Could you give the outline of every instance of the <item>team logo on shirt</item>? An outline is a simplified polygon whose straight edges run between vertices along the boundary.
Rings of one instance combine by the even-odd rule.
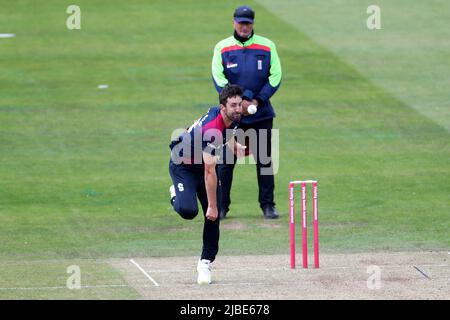
[[[227,62],[226,67],[227,69],[234,68],[238,66],[238,64],[233,62]]]

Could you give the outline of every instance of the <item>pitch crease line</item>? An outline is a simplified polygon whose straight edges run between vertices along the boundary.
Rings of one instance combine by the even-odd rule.
[[[154,285],[158,287],[159,285],[143,268],[137,263],[132,259],[130,259],[130,262],[134,264],[148,279],[152,281]]]

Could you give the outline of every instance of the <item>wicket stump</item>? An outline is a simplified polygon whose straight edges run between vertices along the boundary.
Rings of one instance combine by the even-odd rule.
[[[301,186],[301,205],[302,227],[302,240],[303,268],[308,268],[308,256],[307,219],[306,196],[306,184],[312,184],[312,206],[313,216],[314,262],[315,268],[319,268],[319,253],[318,220],[318,201],[317,180],[307,180],[303,181],[291,181],[289,184],[289,202],[290,224],[290,259],[291,269],[295,268],[296,261],[295,256],[295,189],[296,184]]]

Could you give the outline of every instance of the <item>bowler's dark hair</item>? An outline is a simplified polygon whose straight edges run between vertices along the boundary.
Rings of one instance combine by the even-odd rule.
[[[242,89],[239,85],[227,84],[222,90],[219,95],[219,102],[226,107],[227,99],[236,96],[242,97],[243,93]]]

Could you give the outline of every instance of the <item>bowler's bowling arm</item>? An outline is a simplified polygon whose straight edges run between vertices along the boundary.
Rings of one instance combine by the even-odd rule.
[[[217,186],[216,163],[216,158],[209,153],[203,152],[204,168],[204,174],[205,186],[207,195],[208,203],[208,207],[206,215],[206,218],[213,221],[217,219],[218,215],[217,200]]]

